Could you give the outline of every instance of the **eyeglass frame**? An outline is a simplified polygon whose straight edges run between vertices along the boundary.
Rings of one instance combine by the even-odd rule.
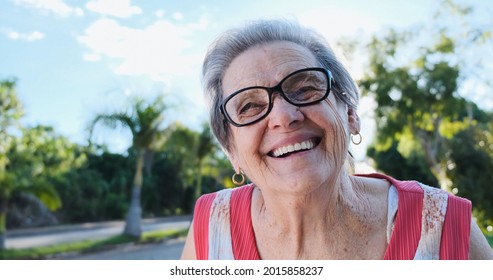
[[[225,118],[224,120],[236,127],[241,127],[250,125],[260,121],[267,117],[271,111],[273,107],[273,101],[272,97],[274,93],[278,92],[288,103],[295,106],[302,107],[313,105],[318,103],[327,98],[329,95],[334,81],[333,76],[330,70],[326,68],[318,67],[312,67],[310,68],[305,68],[297,70],[289,74],[281,80],[278,84],[273,87],[253,86],[248,87],[240,89],[230,94],[227,98],[223,100],[220,106],[220,110],[222,114]],[[325,94],[318,100],[312,101],[311,102],[298,104],[293,102],[287,98],[281,86],[286,80],[295,75],[301,72],[306,72],[308,71],[316,71],[321,72],[325,74],[327,79],[327,90]],[[269,97],[269,106],[267,110],[264,115],[257,119],[253,121],[248,122],[244,124],[239,124],[234,121],[229,115],[226,110],[226,103],[237,95],[244,91],[252,89],[262,89],[266,91]]]

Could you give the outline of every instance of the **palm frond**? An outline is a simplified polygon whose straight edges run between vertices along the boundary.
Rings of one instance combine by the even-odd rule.
[[[140,97],[135,97],[130,100],[131,107],[129,111],[125,112],[118,112],[110,114],[100,114],[95,117],[90,124],[89,129],[89,141],[90,143],[94,132],[95,126],[99,123],[109,128],[115,129],[120,125],[129,128],[132,134],[134,148],[140,150],[150,149],[153,150],[158,147],[161,146],[167,134],[165,133],[166,129],[162,127],[164,118],[163,112],[167,109],[167,105],[164,103],[163,96],[158,96],[156,99],[149,103]]]
[[[91,141],[95,128],[95,126],[99,123],[109,128],[114,129],[120,125],[129,129],[132,135],[135,136],[138,132],[138,121],[130,115],[125,113],[115,113],[111,114],[101,114],[97,115],[90,123],[89,128],[90,137],[89,135],[89,141]]]
[[[35,179],[28,185],[18,185],[17,191],[23,193],[31,194],[36,197],[49,209],[53,211],[58,209],[62,206],[62,202],[56,190],[52,184],[43,179]]]

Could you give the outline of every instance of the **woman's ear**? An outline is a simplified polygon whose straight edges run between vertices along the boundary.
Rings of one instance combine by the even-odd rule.
[[[359,117],[355,109],[349,107],[347,111],[348,115],[349,127],[351,134],[357,134],[360,132],[361,128],[360,118]]]

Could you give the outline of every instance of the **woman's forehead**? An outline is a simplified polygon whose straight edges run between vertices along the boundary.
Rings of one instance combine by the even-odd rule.
[[[292,42],[282,41],[277,41],[252,47],[243,52],[234,59],[226,70],[223,79],[223,92],[227,95],[241,88],[252,86],[272,86],[276,84],[280,81],[287,75],[297,70],[310,67],[315,67],[319,66],[315,57],[307,48]]]

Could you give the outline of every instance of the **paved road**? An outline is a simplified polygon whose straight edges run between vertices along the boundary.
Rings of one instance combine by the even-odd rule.
[[[60,226],[32,229],[12,230],[7,232],[6,245],[7,248],[13,248],[17,249],[44,246],[76,241],[101,239],[119,234],[123,231],[124,225],[124,221],[116,221],[112,222],[93,223],[65,226]],[[142,228],[144,232],[162,229],[187,228],[190,224],[191,216],[172,217],[151,219],[144,219],[142,222]]]
[[[185,238],[181,238],[177,239],[173,239],[158,243],[139,245],[133,245],[131,244],[119,246],[111,250],[84,254],[70,254],[63,256],[57,256],[53,259],[62,260],[178,260],[180,257],[184,246]]]

